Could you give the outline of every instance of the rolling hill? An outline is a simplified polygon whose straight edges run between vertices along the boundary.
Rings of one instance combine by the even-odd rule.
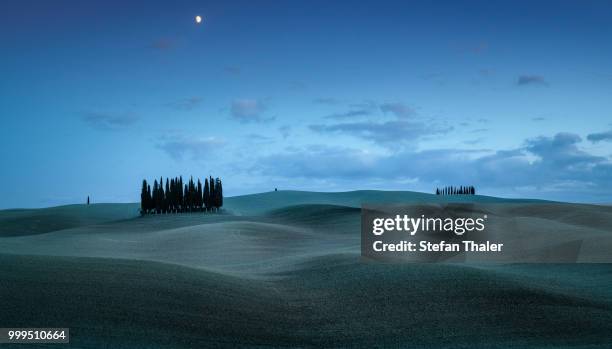
[[[0,323],[7,327],[70,327],[72,348],[183,348],[206,347],[305,347],[524,348],[528,347],[607,348],[612,340],[612,264],[392,264],[365,262],[360,257],[360,204],[383,202],[438,203],[450,200],[423,193],[362,191],[339,193],[281,191],[227,198],[223,214],[180,214],[139,217],[137,204],[72,205],[46,209],[0,211]],[[593,237],[611,233],[612,207],[478,197],[471,197],[476,204],[495,204],[489,213],[500,216],[512,215],[520,225],[532,230],[545,225],[562,232],[569,229]]]

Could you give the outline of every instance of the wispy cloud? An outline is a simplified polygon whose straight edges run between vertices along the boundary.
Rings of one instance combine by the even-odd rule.
[[[517,78],[517,85],[520,86],[536,85],[541,86],[548,86],[548,83],[543,76],[537,75],[522,75]]]
[[[371,114],[369,110],[366,110],[363,109],[359,110],[350,110],[346,112],[339,113],[335,113],[325,116],[325,118],[330,119],[347,119],[357,117],[370,115]]]
[[[373,121],[353,122],[340,123],[328,125],[316,124],[309,126],[311,130],[321,133],[335,133],[344,134],[368,140],[376,143],[382,145],[394,147],[408,143],[414,143],[418,140],[429,135],[442,134],[449,132],[452,128],[416,121],[412,121],[399,119],[390,121],[378,122]]]
[[[171,38],[163,37],[165,38],[159,38],[151,43],[149,46],[150,48],[161,51],[166,51],[171,50],[177,47],[178,45],[178,40]]]
[[[313,100],[313,103],[317,104],[330,105],[337,105],[341,103],[340,100],[337,99],[332,97],[320,97],[322,98],[317,98]]]
[[[231,104],[230,111],[232,118],[243,123],[256,122],[256,123],[273,121],[275,117],[265,117],[264,113],[267,109],[267,107],[262,101],[255,99],[236,99]]]
[[[194,109],[200,105],[202,104],[203,98],[201,97],[193,96],[195,97],[191,97],[178,100],[167,104],[167,106],[168,106],[174,109],[184,111],[189,111]]]
[[[612,130],[598,133],[594,133],[587,135],[587,139],[592,142],[594,143],[602,141],[612,141]]]
[[[290,135],[291,131],[291,127],[287,125],[285,125],[278,128],[278,129],[281,134],[281,136],[284,138],[282,139],[287,139]]]
[[[157,147],[167,153],[172,158],[176,160],[182,160],[185,156],[190,155],[192,159],[196,160],[205,158],[226,144],[223,140],[213,137],[192,137],[179,135],[163,136],[158,142]]]
[[[249,141],[253,142],[262,143],[269,143],[273,141],[273,138],[254,133],[251,133],[246,136],[246,137]]]
[[[467,140],[463,141],[464,144],[469,145],[475,145],[483,142],[484,140],[484,138],[479,138],[475,139]]]
[[[307,85],[305,82],[298,80],[293,80],[288,82],[288,87],[290,90],[297,91],[303,91],[307,89]]]
[[[104,112],[81,112],[81,120],[83,121],[91,127],[98,130],[110,131],[123,129],[136,123],[140,118],[134,113],[128,112],[124,113]]]
[[[412,116],[416,114],[414,109],[402,103],[396,102],[394,103],[382,103],[380,106],[380,110],[384,113],[390,113],[394,114],[397,118],[406,118]]]
[[[241,70],[239,67],[235,66],[225,66],[223,69],[225,73],[230,75],[237,76],[241,74]]]
[[[483,53],[489,49],[489,45],[488,42],[482,41],[465,41],[461,42],[456,42],[452,44],[459,52],[464,53],[475,54],[475,55]]]

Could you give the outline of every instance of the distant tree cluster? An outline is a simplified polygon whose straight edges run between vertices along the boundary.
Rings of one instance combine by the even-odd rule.
[[[182,177],[170,179],[166,178],[165,185],[162,177],[159,181],[155,180],[152,187],[143,179],[141,194],[141,214],[159,214],[191,212],[218,211],[223,205],[223,194],[222,183],[219,178],[214,179],[211,177],[204,180],[204,186],[198,178],[197,183],[191,177],[188,183],[184,184]]]
[[[474,186],[461,186],[457,187],[451,186],[445,186],[447,187],[440,188],[436,188],[436,195],[475,195],[476,191]]]

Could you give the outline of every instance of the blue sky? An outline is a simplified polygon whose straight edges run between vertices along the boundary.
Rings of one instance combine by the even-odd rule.
[[[612,19],[612,3],[604,1],[424,1],[420,2],[276,1],[145,1],[5,1],[0,4],[0,101],[2,166],[0,208],[45,206],[81,202],[90,194],[94,202],[137,202],[142,178],[174,176],[221,176],[228,196],[269,190],[274,188],[331,191],[362,189],[416,190],[430,192],[437,186],[471,184],[487,195],[593,202],[612,202]],[[193,16],[202,15],[205,22],[196,26]]]

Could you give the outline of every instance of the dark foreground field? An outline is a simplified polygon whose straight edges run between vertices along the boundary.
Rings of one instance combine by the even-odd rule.
[[[531,348],[554,347],[581,348],[609,348],[612,341],[612,264],[469,265],[465,264],[384,264],[363,262],[360,258],[359,209],[360,202],[436,201],[436,197],[404,192],[362,192],[327,194],[317,193],[281,192],[227,199],[225,215],[193,214],[135,217],[136,205],[67,206],[62,208],[25,211],[0,211],[0,327],[70,327],[71,345],[55,345],[59,348],[188,348],[217,347],[334,347]],[[589,238],[611,233],[612,212],[607,207],[519,202],[520,225],[551,226],[558,230],[579,229]],[[486,203],[494,198],[475,198]]]

